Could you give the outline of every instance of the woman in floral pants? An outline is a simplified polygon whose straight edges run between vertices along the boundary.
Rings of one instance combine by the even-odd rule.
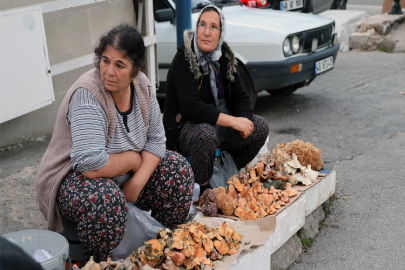
[[[86,258],[93,256],[96,261],[107,259],[123,238],[129,203],[133,203],[142,210],[151,210],[154,218],[166,227],[172,228],[186,221],[192,198],[194,176],[190,166],[180,154],[166,150],[166,139],[160,109],[152,87],[146,75],[141,72],[145,57],[145,48],[142,36],[131,25],[121,24],[102,36],[95,50],[95,68],[82,75],[67,92],[60,106],[51,142],[42,159],[36,182],[36,192],[40,209],[47,221],[49,229],[59,232],[64,230],[61,216],[76,224],[76,229]]]
[[[127,210],[127,203],[124,195],[117,183],[111,179],[105,178],[87,179],[80,172],[72,171],[62,183],[57,196],[57,202],[61,215],[78,224],[78,232],[85,256],[95,256],[95,261],[106,260],[111,254],[111,250],[118,245],[124,234]],[[193,189],[193,173],[184,157],[174,152],[166,151],[166,154],[155,170],[135,203],[137,207],[145,211],[152,210],[152,216],[166,227],[173,228],[177,225],[185,222],[189,212]]]

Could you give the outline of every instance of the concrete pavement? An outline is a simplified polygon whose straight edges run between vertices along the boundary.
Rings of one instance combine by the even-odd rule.
[[[288,98],[275,98],[266,94],[260,95],[256,112],[265,117],[270,126],[270,135],[269,150],[277,143],[289,141],[297,138],[312,142],[322,150],[322,155],[325,161],[336,165],[337,177],[337,194],[339,198],[332,204],[331,213],[325,221],[325,226],[312,245],[296,264],[290,267],[291,270],[360,269],[405,269],[405,234],[403,229],[405,202],[404,197],[405,163],[405,95],[398,94],[405,91],[405,54],[391,54],[379,52],[352,52],[338,54],[336,67],[333,71],[318,78],[308,87],[300,89]]]

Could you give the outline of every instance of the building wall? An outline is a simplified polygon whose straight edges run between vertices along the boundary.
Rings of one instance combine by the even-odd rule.
[[[43,14],[50,64],[53,65],[92,53],[101,35],[120,23],[126,22],[135,27],[136,17],[132,0],[122,0],[118,1],[107,1]],[[23,140],[28,137],[34,137],[52,133],[59,106],[65,94],[72,84],[85,72],[94,67],[93,64],[67,72],[52,77],[55,96],[55,103],[30,113],[0,124],[0,147],[8,145]],[[51,1],[39,0],[0,0],[0,10],[39,4]],[[35,86],[34,84],[31,91],[35,91]]]

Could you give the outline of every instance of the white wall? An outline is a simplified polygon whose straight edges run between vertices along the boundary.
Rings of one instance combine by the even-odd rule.
[[[31,5],[40,5],[45,6],[43,17],[50,63],[52,67],[62,66],[62,74],[52,76],[55,98],[55,102],[48,106],[22,116],[0,124],[0,147],[21,141],[28,137],[34,137],[52,133],[53,128],[59,106],[66,92],[79,76],[94,66],[90,63],[82,67],[65,72],[66,68],[66,61],[91,55],[101,35],[120,23],[125,22],[136,27],[136,17],[134,9],[134,2],[131,0],[109,0],[105,1],[82,0],[78,1],[66,0],[56,0],[52,1],[40,0],[0,0],[0,10],[4,10]],[[54,6],[55,2],[86,3],[90,4],[45,13],[46,9]],[[154,64],[146,63],[151,72],[154,68]],[[148,39],[153,44],[155,39],[153,37]],[[36,91],[34,84],[31,91]]]

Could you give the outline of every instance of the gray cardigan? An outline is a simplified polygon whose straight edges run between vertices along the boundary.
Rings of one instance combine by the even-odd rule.
[[[72,171],[73,167],[70,157],[72,142],[70,126],[67,120],[69,103],[72,95],[79,88],[86,88],[92,93],[101,105],[107,116],[108,128],[108,138],[106,142],[106,147],[113,137],[117,119],[115,106],[110,92],[106,90],[100,78],[100,72],[96,69],[92,69],[80,77],[67,92],[59,108],[55,125],[50,143],[41,161],[36,180],[36,195],[40,210],[44,216],[48,223],[48,229],[59,232],[63,231],[59,210],[56,204],[56,198],[59,187],[64,178]],[[146,130],[149,126],[149,110],[153,94],[149,80],[144,73],[140,72],[136,78],[135,88]]]

